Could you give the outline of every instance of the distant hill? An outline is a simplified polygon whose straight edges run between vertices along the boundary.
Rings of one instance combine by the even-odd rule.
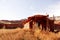
[[[55,22],[53,23],[57,24],[60,24],[60,16],[55,16]],[[53,19],[53,17],[50,17],[50,19]]]
[[[55,16],[55,20],[60,20],[60,16]],[[53,17],[50,17],[50,19],[53,19]]]
[[[23,19],[19,20],[10,20],[12,21],[6,20],[0,20],[0,23],[7,24],[13,24],[18,23],[18,24],[25,21],[27,19]]]

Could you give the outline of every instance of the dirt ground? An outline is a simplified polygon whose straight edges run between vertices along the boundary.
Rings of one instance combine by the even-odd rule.
[[[60,32],[56,33],[46,31],[42,31],[38,29],[34,30],[24,29],[16,28],[18,29],[0,29],[0,40],[60,40]]]

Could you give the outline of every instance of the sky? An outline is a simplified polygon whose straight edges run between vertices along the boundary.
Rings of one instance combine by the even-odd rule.
[[[50,15],[48,16],[52,16],[52,15],[56,16],[60,16],[60,0],[0,0],[0,20],[18,20],[26,18],[32,15],[39,14],[43,14],[43,15],[47,13],[48,14]]]

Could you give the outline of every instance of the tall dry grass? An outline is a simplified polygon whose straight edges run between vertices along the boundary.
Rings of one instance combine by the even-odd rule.
[[[38,29],[34,30],[32,30],[26,29],[28,30],[18,28],[16,29],[0,29],[0,40],[60,40],[60,32],[56,33],[46,31],[42,31]]]

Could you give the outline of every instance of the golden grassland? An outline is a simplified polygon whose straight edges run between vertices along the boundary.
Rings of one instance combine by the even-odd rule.
[[[0,40],[60,40],[60,32],[56,33],[46,31],[42,31],[38,29],[34,30],[28,30],[30,29],[24,30],[26,29],[15,28],[17,29],[0,29]]]

